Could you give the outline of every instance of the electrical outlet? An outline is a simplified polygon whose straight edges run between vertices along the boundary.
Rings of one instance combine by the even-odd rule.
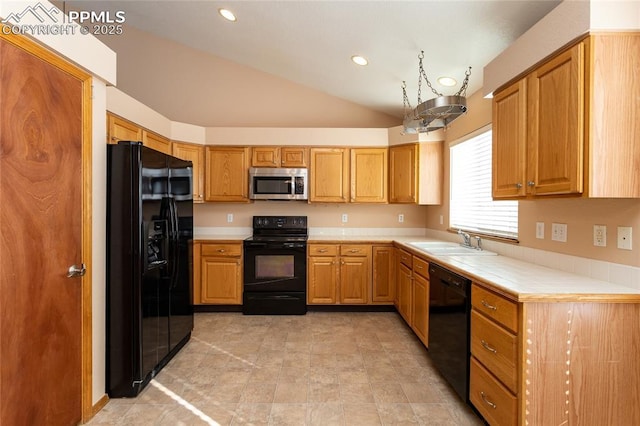
[[[627,250],[632,250],[632,227],[617,227],[617,248]]]
[[[403,223],[404,221],[404,214],[398,214],[398,221],[399,223]]]
[[[234,219],[234,215],[232,213],[228,213],[230,214],[227,214],[227,221],[228,223],[232,223]]]
[[[536,238],[539,239],[544,239],[544,236],[545,226],[544,222],[536,222]]]
[[[554,241],[562,242],[566,242],[567,240],[567,224],[552,223],[552,238],[550,238]]]
[[[342,214],[342,219],[341,217],[342,223],[347,223],[348,221],[348,214],[344,213],[346,214]]]
[[[593,228],[593,245],[595,246],[602,247],[606,247],[606,225],[594,225]]]

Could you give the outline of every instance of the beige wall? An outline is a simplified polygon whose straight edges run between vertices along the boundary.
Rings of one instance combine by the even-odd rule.
[[[330,203],[310,204],[302,202],[274,201],[258,201],[249,204],[239,203],[209,203],[194,205],[194,227],[251,227],[253,215],[308,215],[308,227],[382,228],[397,227],[406,228],[424,228],[424,218],[427,212],[426,207],[411,205],[383,205],[336,203]],[[340,219],[343,213],[348,214],[348,222],[344,225]],[[234,216],[234,223],[227,223],[227,216],[231,212]],[[399,213],[404,214],[404,223],[398,223],[398,217]]]
[[[521,246],[633,266],[640,266],[640,199],[597,199],[555,198],[519,202],[519,238]],[[447,143],[455,142],[465,135],[469,134],[491,122],[491,100],[483,98],[480,90],[468,98],[469,112],[452,124],[445,134]],[[429,229],[446,230],[448,226],[449,206],[449,150],[445,148],[444,163],[444,203],[440,206],[427,206],[426,225]],[[617,226],[631,226],[635,229],[636,239],[632,251],[616,249]],[[568,241],[564,243],[551,241],[550,233],[552,222],[568,224]],[[594,224],[607,225],[607,247],[593,247],[593,228]],[[545,222],[545,240],[535,239],[535,228],[538,221]],[[443,224],[438,223],[442,214]]]

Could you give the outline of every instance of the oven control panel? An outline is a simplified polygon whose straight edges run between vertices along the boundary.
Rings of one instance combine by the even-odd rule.
[[[307,216],[253,216],[253,229],[307,229]]]

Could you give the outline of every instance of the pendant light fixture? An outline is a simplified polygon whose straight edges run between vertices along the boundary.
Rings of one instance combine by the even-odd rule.
[[[428,132],[448,127],[448,125],[467,111],[466,100],[466,91],[471,71],[471,66],[465,73],[465,77],[461,87],[454,95],[446,96],[436,90],[432,85],[427,76],[423,66],[424,51],[420,52],[419,59],[418,98],[417,100],[418,104],[416,108],[411,107],[406,90],[406,82],[403,81],[402,88],[403,94],[404,116],[403,125],[405,133],[414,133]],[[422,103],[421,96],[422,81],[423,77],[427,85],[436,96]]]

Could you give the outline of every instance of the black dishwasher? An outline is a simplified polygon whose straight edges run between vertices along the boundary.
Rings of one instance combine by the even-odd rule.
[[[430,283],[429,322],[428,347],[429,353],[435,366],[438,370],[465,402],[468,402],[469,360],[470,355],[469,336],[470,291],[471,281],[432,262],[429,267]]]

